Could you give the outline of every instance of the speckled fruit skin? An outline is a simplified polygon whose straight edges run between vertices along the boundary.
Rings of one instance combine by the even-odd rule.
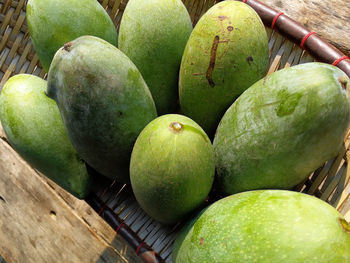
[[[350,263],[350,226],[338,212],[330,205],[314,197],[295,192],[279,190],[261,190],[241,193],[224,198],[211,205],[199,218],[195,223],[191,222],[184,231],[188,232],[185,238],[181,236],[175,243],[175,247],[179,247],[177,253],[173,253],[173,262],[180,263],[210,263],[214,262],[227,263],[283,263]]]
[[[188,39],[192,30],[192,23],[189,15],[184,5],[181,0],[130,0],[127,5],[121,21],[119,35],[119,47],[136,65],[147,83],[156,104],[157,110],[160,115],[174,112],[176,108],[178,99],[178,74],[183,53]]]
[[[11,145],[27,162],[68,191],[79,198],[84,198],[89,192],[91,179],[87,172],[84,162],[80,158],[70,142],[66,132],[58,109],[56,103],[45,95],[47,82],[40,78],[32,75],[20,74],[9,79],[4,86],[0,95],[0,117],[3,128],[8,139]]]
[[[100,173],[111,178],[115,178],[120,182],[129,182],[129,162],[133,145],[142,129],[151,121],[157,117],[156,109],[150,92],[140,73],[131,60],[115,47],[102,39],[90,36],[83,36],[67,44],[57,52],[52,62],[48,76],[48,83],[47,94],[56,101],[69,137],[81,157],[93,168]]]
[[[57,50],[67,42],[71,41],[81,36],[88,35],[92,35],[103,39],[116,46],[118,37],[116,30],[112,21],[106,12],[97,0],[29,0],[26,12],[29,31],[35,50],[44,69],[48,72],[50,64]]]
[[[211,142],[200,126],[190,119],[182,115],[170,114],[159,117],[146,126],[139,136],[135,144],[132,154],[130,166],[130,175],[132,188],[137,200],[142,208],[153,218],[164,224],[172,224],[177,222],[183,218],[189,213],[200,206],[206,198],[211,188],[214,178],[215,167],[213,150]],[[173,123],[181,124],[179,130],[174,129]]]
[[[275,188],[289,189],[301,182],[312,172],[318,168],[326,161],[337,155],[349,126],[350,114],[350,103],[348,91],[350,86],[348,77],[339,69],[333,66],[321,63],[308,63],[278,71],[272,74],[256,83],[240,96],[227,111],[221,121],[214,140],[217,172],[217,181],[224,193],[229,194],[249,190]]]
[[[189,219],[177,234],[176,239],[173,245],[172,250],[172,262],[176,262],[176,258],[181,247],[182,243],[186,237],[188,233],[191,229],[195,223],[199,218],[205,211],[208,207],[207,207],[203,209],[198,213],[193,216],[193,217]]]
[[[212,137],[223,114],[239,95],[255,82],[264,77],[268,66],[268,38],[263,23],[255,11],[246,4],[236,1],[224,1],[215,5],[201,18],[191,34],[183,55],[180,72],[179,89],[180,104],[182,112],[194,120]]]

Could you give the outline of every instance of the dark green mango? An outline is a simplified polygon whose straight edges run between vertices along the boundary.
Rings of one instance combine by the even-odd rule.
[[[263,24],[259,16],[252,8],[245,4],[237,1],[224,1],[215,5],[201,18],[191,34],[183,55],[180,72],[179,89],[180,102],[182,113],[196,121],[207,133],[212,138],[220,120],[227,109],[240,94],[265,75],[268,67],[268,38]]]
[[[130,157],[133,145],[138,135],[147,124],[157,116],[155,105],[150,92],[139,71],[129,58],[118,49],[104,40],[90,36],[84,36],[66,44],[56,54],[52,62],[48,76],[48,85],[47,94],[57,102],[63,121],[73,145],[84,160],[94,169],[104,175],[122,182],[129,182],[128,172]]]
[[[350,226],[336,209],[317,198],[296,192],[277,190],[261,190],[241,193],[224,198],[209,206],[198,218],[194,223],[190,222],[176,241],[173,259],[174,263],[267,263],[350,263]]]
[[[148,86],[154,99],[159,114],[174,112],[178,101],[178,74],[183,53],[186,44],[192,30],[192,25],[190,17],[184,5],[181,0],[129,0],[123,15],[120,26],[119,37],[119,48],[133,61],[140,71]]]
[[[307,63],[275,72],[256,83],[240,96],[227,111],[221,121],[214,140],[218,183],[226,194],[230,194],[248,190],[267,188],[279,188],[288,189],[294,187],[327,161],[337,155],[349,126],[350,115],[349,78],[339,69],[331,65],[320,63]]]
[[[208,137],[198,124],[187,117],[175,114],[171,114],[161,116],[148,124],[138,137],[133,149],[130,165],[130,175],[132,188],[136,198],[140,205],[150,216],[164,224],[173,224],[179,221],[201,205],[207,197],[211,188],[214,178],[215,169],[214,154],[211,142]]]
[[[48,72],[50,64],[57,50],[66,43],[75,39],[81,36],[88,35],[96,36],[105,40],[116,46],[118,36],[114,25],[107,13],[97,0],[29,0],[26,11],[29,31],[35,50],[44,69]]]
[[[78,198],[84,198],[89,192],[91,179],[87,172],[84,162],[80,158],[70,142],[55,101],[49,98],[45,94],[47,83],[45,80],[35,76],[24,74],[20,74],[9,79],[4,86],[0,96],[0,117],[3,128],[9,141],[12,146],[28,163]]]

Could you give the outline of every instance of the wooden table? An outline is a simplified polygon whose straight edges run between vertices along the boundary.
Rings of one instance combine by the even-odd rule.
[[[125,241],[118,237],[113,230],[83,201],[77,199],[63,191],[56,185],[43,177],[35,171],[18,156],[9,145],[0,131],[0,253],[8,263],[15,262],[139,262],[139,259]],[[317,33],[348,54],[350,54],[350,0],[315,0],[311,1],[295,0],[263,0],[263,2],[283,12]]]

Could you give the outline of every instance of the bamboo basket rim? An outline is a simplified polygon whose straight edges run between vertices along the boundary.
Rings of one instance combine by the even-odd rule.
[[[308,52],[319,61],[337,66],[342,70],[350,77],[350,59],[341,51],[317,35],[317,32],[311,31],[285,14],[270,7],[257,0],[238,0],[251,6],[259,15],[266,26],[274,29],[294,43],[300,46],[300,47]]]
[[[269,74],[277,70],[282,66],[289,67],[302,61],[307,62],[315,58],[319,61],[335,65],[341,69],[350,77],[350,60],[345,54],[311,31],[286,15],[256,0],[237,0],[251,6],[260,16],[266,27],[274,28],[269,32],[270,38],[270,53],[271,57]],[[25,9],[27,0],[5,0],[0,0],[0,14],[6,9],[5,15],[0,17],[1,24],[0,29],[0,76],[0,89],[13,74],[28,72],[45,78],[46,72],[41,68],[39,60],[32,47],[25,22]],[[344,213],[348,222],[350,218],[350,186],[349,182],[350,176],[350,167],[347,165],[350,159],[350,154],[348,150],[350,142],[348,133],[344,146],[336,158],[327,162],[324,166],[315,171],[305,182],[294,189],[298,191],[302,191],[316,196],[325,201],[331,200],[337,192],[338,196],[336,208]],[[104,189],[89,196],[87,200],[91,207],[115,229],[118,235],[122,236],[145,262],[164,262],[162,255],[167,250],[167,258],[171,249],[171,243],[167,244],[162,253],[156,252],[152,245],[148,245],[145,238],[141,238],[139,232],[132,229],[121,216],[114,212],[116,205],[111,198],[115,193],[119,194],[125,190],[125,185],[118,185],[114,182],[106,185]],[[110,15],[117,28],[118,28],[127,0],[98,0]],[[207,8],[223,0],[204,0],[197,5],[195,0],[183,0],[190,12],[195,24]],[[170,229],[168,233],[174,234],[176,230],[176,225],[174,229]],[[290,41],[284,47],[285,41],[284,36]],[[283,56],[289,52],[290,56]],[[343,181],[342,187],[338,186]]]

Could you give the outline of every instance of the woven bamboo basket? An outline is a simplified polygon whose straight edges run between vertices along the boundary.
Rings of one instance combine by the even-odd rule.
[[[85,200],[116,230],[117,234],[125,238],[145,262],[171,262],[171,256],[172,244],[182,224],[171,227],[164,227],[146,215],[138,205],[129,186],[107,181],[101,181],[95,188],[92,195]],[[336,65],[350,76],[350,61],[338,50],[331,46],[320,38],[314,32],[310,33],[307,29],[281,13],[266,6],[255,0],[242,0],[257,11],[265,24],[269,38],[270,66],[268,74],[280,69],[303,63],[317,60]],[[35,74],[45,79],[46,73],[42,68],[33,48],[26,23],[26,0],[0,0],[0,89],[11,76],[21,73]],[[349,148],[350,140],[349,135],[344,139],[344,144],[337,157],[327,162],[321,167],[311,174],[307,180],[295,188],[295,190],[316,196],[332,205],[344,216],[346,220],[350,222],[350,168],[349,164],[350,154]],[[221,1],[213,0],[183,0],[195,24],[204,13],[216,3]],[[108,12],[118,30],[124,9],[128,0],[98,0]]]

